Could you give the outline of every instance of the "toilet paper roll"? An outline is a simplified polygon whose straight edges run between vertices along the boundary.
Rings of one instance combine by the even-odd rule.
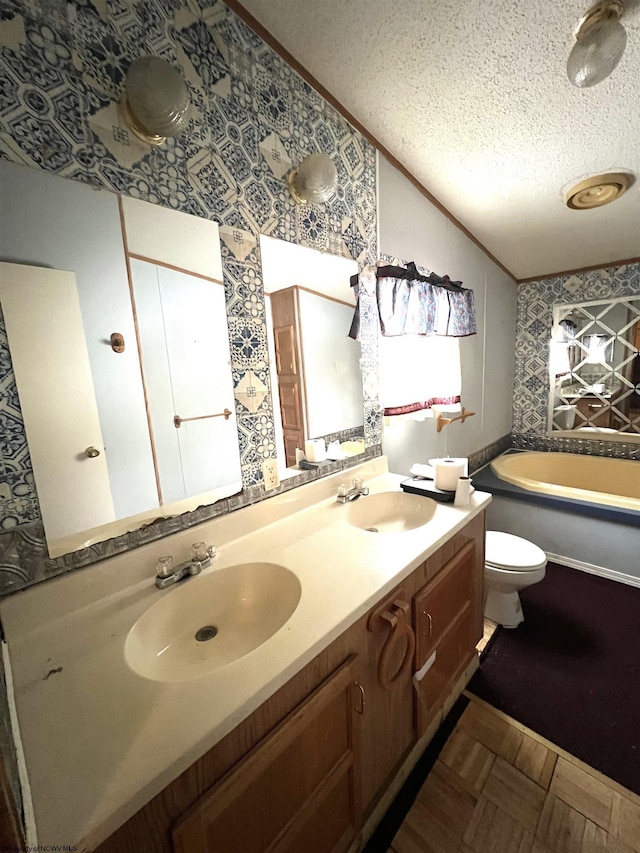
[[[469,477],[465,476],[461,476],[458,480],[454,500],[454,506],[464,506],[469,503],[471,491],[471,481]]]
[[[311,462],[317,463],[323,461],[327,458],[326,444],[324,439],[315,439],[311,440],[306,440],[304,450],[306,459]]]
[[[468,457],[447,457],[455,462],[463,464],[464,468],[462,476],[468,476],[469,473],[468,468]],[[434,459],[428,460],[428,464],[433,466],[436,462],[442,460]]]
[[[439,459],[434,461],[435,475],[435,484],[436,488],[448,491],[455,491],[459,478],[463,476],[464,468],[464,463],[454,459]]]

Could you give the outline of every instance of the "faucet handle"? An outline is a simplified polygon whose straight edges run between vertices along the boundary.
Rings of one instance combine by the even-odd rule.
[[[353,478],[353,486],[354,488],[359,490],[363,488],[364,482],[362,478]]]
[[[191,554],[191,559],[195,562],[204,562],[215,557],[216,553],[216,546],[210,545],[203,541],[192,543]]]
[[[346,497],[348,493],[348,486],[343,483],[338,485],[338,496],[341,497]]]
[[[164,578],[169,577],[173,573],[174,567],[174,561],[172,556],[168,555],[169,556],[163,556],[157,559],[156,572],[157,577]]]

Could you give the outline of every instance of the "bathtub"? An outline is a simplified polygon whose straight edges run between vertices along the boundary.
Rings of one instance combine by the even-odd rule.
[[[500,456],[491,463],[491,468],[500,479],[529,491],[626,509],[640,511],[640,463],[630,460],[565,453],[541,452],[524,452]]]
[[[472,481],[475,487],[492,493],[493,499],[487,513],[487,528],[512,533],[531,540],[544,550],[551,561],[640,586],[640,461],[566,453],[509,451],[473,474]]]

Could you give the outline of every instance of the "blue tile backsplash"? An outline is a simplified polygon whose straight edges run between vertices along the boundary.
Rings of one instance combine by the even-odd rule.
[[[210,219],[219,222],[234,385],[240,389],[256,377],[269,388],[267,336],[258,236],[265,234],[369,263],[376,258],[376,151],[349,123],[220,0],[95,0],[0,0],[0,158]],[[0,593],[8,592],[148,541],[139,532],[56,560],[48,559],[28,452],[4,329],[0,320],[0,556]],[[154,149],[142,142],[122,123],[117,107],[130,61],[143,54],[160,55],[179,68],[189,87],[193,103],[188,131]],[[256,411],[248,410],[239,391],[236,402],[243,486],[242,505],[262,497],[262,462],[275,454],[274,421],[270,394]],[[295,206],[289,195],[286,176],[309,152],[328,153],[339,171],[336,198],[325,206]],[[365,393],[364,431],[369,453],[380,453],[381,423],[376,399]],[[164,535],[230,509],[227,501],[158,525],[151,536]],[[363,370],[375,370],[376,351],[364,330]]]

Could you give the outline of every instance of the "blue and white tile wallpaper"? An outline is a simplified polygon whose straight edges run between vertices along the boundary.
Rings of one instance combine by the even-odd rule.
[[[517,307],[513,420],[514,446],[541,449],[563,449],[573,452],[604,452],[606,443],[614,447],[604,455],[628,455],[637,458],[638,446],[632,445],[565,439],[546,439],[549,383],[548,372],[549,344],[553,322],[553,306],[583,301],[640,295],[640,264],[631,264],[567,276],[543,279],[519,285]],[[552,440],[553,447],[547,445]]]
[[[369,263],[376,258],[376,151],[359,133],[220,0],[0,0],[0,158],[218,221],[220,229],[243,483],[248,502],[260,498],[263,460],[275,456],[275,436],[268,367],[267,336],[258,236],[265,234]],[[38,505],[5,337],[0,326],[0,529],[0,593],[107,555],[70,555],[67,566],[46,559],[42,535]],[[127,70],[133,59],[146,53],[161,56],[179,68],[191,91],[192,111],[188,131],[156,148],[134,137],[120,118],[118,107]],[[295,206],[288,192],[287,175],[309,152],[328,153],[339,171],[336,198],[325,206]],[[365,437],[370,448],[381,443],[381,421],[375,398],[365,395]],[[363,337],[363,365],[375,368],[373,345],[365,330]],[[247,408],[247,385],[259,387],[262,403]],[[11,574],[11,582],[2,586],[3,570]],[[123,548],[140,544],[128,539]],[[39,568],[25,567],[35,559]]]

